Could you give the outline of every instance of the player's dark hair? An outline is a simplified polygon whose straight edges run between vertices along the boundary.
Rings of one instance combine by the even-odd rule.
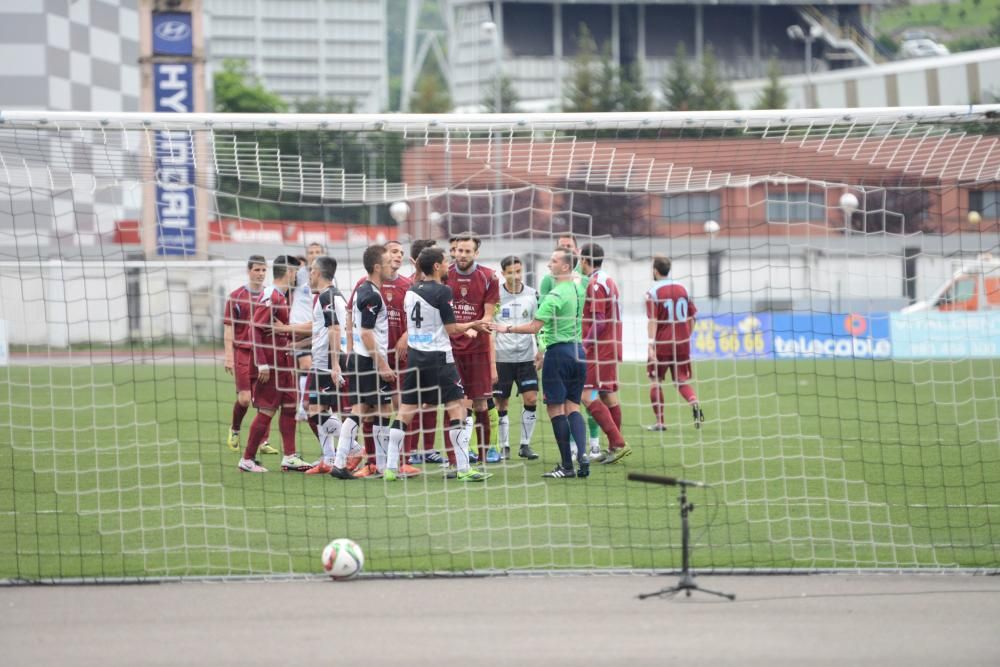
[[[505,269],[514,264],[523,264],[520,258],[516,256],[512,255],[508,255],[501,260],[500,265],[502,270],[507,270]]]
[[[475,234],[471,232],[463,232],[452,237],[450,241],[460,242],[467,241],[471,241],[475,244],[475,249],[479,250],[481,243],[481,239]]]
[[[272,267],[272,272],[274,279],[278,279],[282,278],[290,271],[294,271],[301,263],[297,257],[289,255],[280,255],[274,259]]]
[[[432,247],[436,245],[436,240],[432,239],[418,239],[412,242],[410,252],[410,258],[415,262],[416,262],[422,251],[427,248]]]
[[[306,247],[308,251],[309,248],[315,247],[319,247],[324,253],[326,252],[326,248],[325,247],[322,243],[318,242],[311,242],[313,243],[309,243]]]
[[[384,245],[378,244],[367,247],[364,252],[363,257],[363,265],[367,274],[371,275],[374,271],[376,266],[381,262],[383,257],[387,251]]]
[[[604,251],[602,247],[595,243],[589,243],[580,248],[580,255],[581,259],[586,260],[593,268],[598,269],[602,267],[604,258]]]
[[[567,238],[573,241],[574,248],[578,246],[576,236],[571,232],[566,231],[556,236],[557,244],[558,246],[558,241],[562,239]]]
[[[671,261],[668,257],[655,257],[653,261],[653,266],[654,270],[664,277],[668,276],[671,269]]]
[[[575,258],[574,254],[570,250],[563,248],[557,248],[555,251],[563,263],[572,268],[575,263]]]
[[[334,258],[327,256],[322,256],[315,258],[314,265],[324,280],[331,281],[334,279],[337,267],[337,262]]]
[[[435,247],[428,247],[422,250],[416,261],[419,270],[425,276],[431,276],[433,272],[434,266],[436,264],[445,262],[444,253],[442,249]]]
[[[258,255],[252,255],[248,258],[247,263],[247,270],[252,269],[256,265],[266,265],[266,258],[262,255],[256,254]]]

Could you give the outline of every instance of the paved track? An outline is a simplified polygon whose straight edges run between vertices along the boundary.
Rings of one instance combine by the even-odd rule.
[[[736,603],[698,595],[692,598],[636,600],[636,594],[674,583],[675,577],[598,576],[525,576],[475,579],[254,582],[0,588],[0,653],[4,665],[224,664],[449,665],[535,664],[550,665],[780,664],[893,665],[1000,664],[1000,577],[960,575],[851,575],[702,577],[700,584],[738,594]]]

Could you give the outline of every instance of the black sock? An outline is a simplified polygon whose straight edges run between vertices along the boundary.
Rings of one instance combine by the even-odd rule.
[[[551,418],[551,423],[553,431],[561,456],[561,464],[564,469],[572,469],[572,455],[569,441],[570,435],[570,428],[568,420],[565,415],[558,415]]]
[[[585,422],[580,411],[569,412],[567,416],[569,430],[572,434],[573,440],[577,443],[578,451],[578,461],[582,461],[587,454],[587,431]]]

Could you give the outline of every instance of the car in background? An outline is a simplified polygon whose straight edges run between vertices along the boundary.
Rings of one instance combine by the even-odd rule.
[[[927,299],[912,304],[903,309],[902,313],[909,313],[927,311],[952,312],[956,311],[971,312],[1000,309],[1000,261],[990,254],[986,253],[963,265]]]
[[[950,51],[946,46],[935,41],[929,38],[918,38],[904,41],[901,45],[900,50],[900,54],[902,58],[910,58],[933,57],[949,55]]]

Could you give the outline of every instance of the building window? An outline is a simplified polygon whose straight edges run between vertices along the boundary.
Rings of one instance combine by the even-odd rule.
[[[817,222],[821,223],[826,221],[826,200],[824,192],[803,192],[769,191],[767,195],[767,218],[769,222]]]
[[[719,221],[721,210],[721,198],[719,193],[691,193],[667,196],[662,199],[661,215],[670,222],[687,223],[702,223],[708,220],[714,220]]]
[[[995,219],[1000,218],[1000,190],[982,190],[969,192],[969,211],[973,211],[978,212],[984,219]]]

